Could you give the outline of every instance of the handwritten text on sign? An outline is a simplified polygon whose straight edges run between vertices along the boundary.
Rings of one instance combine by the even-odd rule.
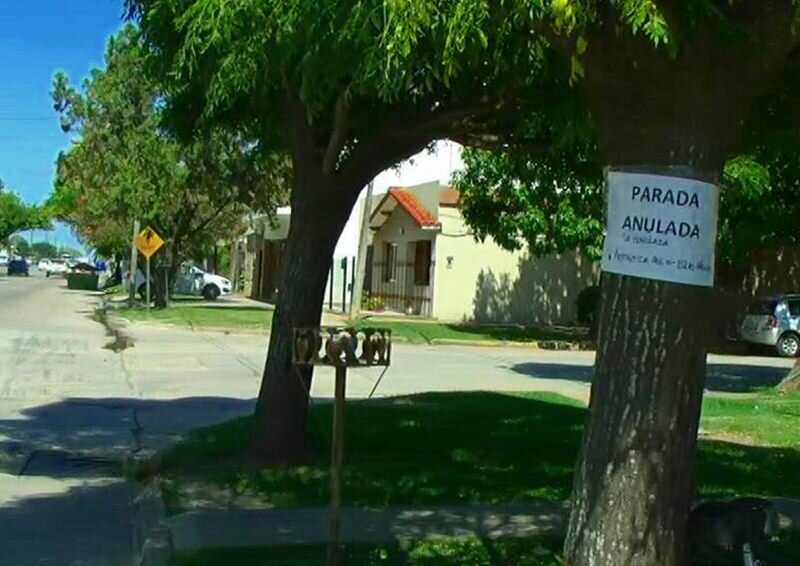
[[[609,272],[646,278],[702,286],[714,286],[714,259],[718,214],[719,188],[715,185],[685,178],[618,172],[608,172],[608,203],[607,228],[603,254],[602,269]]]

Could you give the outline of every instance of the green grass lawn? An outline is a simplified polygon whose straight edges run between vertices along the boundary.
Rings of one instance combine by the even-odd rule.
[[[778,447],[791,447],[800,449],[800,395],[783,395],[768,389],[754,397],[749,396],[740,398],[705,396],[700,430],[708,430],[718,435],[724,435],[734,440],[740,440],[744,443]]]
[[[412,343],[429,343],[434,340],[500,341],[511,342],[563,341],[572,343],[586,341],[586,332],[579,328],[572,331],[510,325],[503,325],[499,326],[458,324],[412,320],[394,321],[367,319],[354,324],[358,327],[371,326],[391,329],[393,335]]]
[[[354,323],[355,327],[378,327],[390,329],[394,336],[411,343],[428,343],[439,339],[452,340],[516,342],[556,341],[573,343],[586,341],[585,333],[580,328],[573,331],[516,326],[481,326],[419,321],[389,321],[368,319]],[[201,328],[234,329],[270,329],[273,310],[249,307],[205,306],[181,304],[188,300],[196,302],[198,297],[176,297],[170,308],[162,310],[152,309],[148,312],[145,308],[121,309],[115,311],[116,316],[132,321],[145,321]]]
[[[362,506],[516,502],[540,498],[559,501],[568,498],[586,410],[581,405],[554,394],[512,395],[480,392],[476,393],[432,393],[382,400],[351,402],[347,406],[344,504]],[[784,397],[764,396],[765,402],[753,397],[749,408],[736,399],[708,399],[703,422],[706,433],[728,434],[732,422],[751,423],[754,429],[746,431],[750,442],[763,442],[769,446],[753,446],[717,440],[701,439],[698,454],[698,489],[701,494],[718,496],[735,494],[800,496],[800,426],[784,427],[787,421],[799,426],[800,396]],[[242,418],[197,431],[166,454],[163,461],[165,477],[174,481],[170,488],[180,494],[180,476],[201,475],[236,492],[260,494],[273,505],[286,507],[326,505],[328,494],[327,460],[329,452],[331,409],[327,404],[312,408],[307,439],[313,456],[308,465],[294,468],[252,470],[240,463],[249,443],[251,418]],[[763,402],[775,404],[775,411],[762,411]]]
[[[197,328],[262,330],[268,331],[271,324],[273,311],[255,307],[238,307],[210,306],[184,305],[177,303],[166,309],[147,309],[140,307],[132,309],[120,309],[113,311],[116,316],[133,322],[155,322]]]

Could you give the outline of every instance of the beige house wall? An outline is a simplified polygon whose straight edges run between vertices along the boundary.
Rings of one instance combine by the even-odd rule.
[[[524,251],[510,252],[500,248],[490,237],[481,243],[472,238],[458,209],[454,207],[439,207],[439,214],[442,230],[436,239],[433,316],[442,320],[491,323],[544,324],[567,324],[576,320],[576,299],[579,291],[599,280],[599,266],[575,253],[532,258]]]

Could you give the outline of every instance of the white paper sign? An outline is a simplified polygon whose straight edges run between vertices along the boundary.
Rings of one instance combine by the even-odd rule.
[[[719,198],[719,188],[712,184],[684,178],[612,171],[608,173],[608,202],[607,227],[603,253],[602,270],[614,273],[700,286],[713,286]]]

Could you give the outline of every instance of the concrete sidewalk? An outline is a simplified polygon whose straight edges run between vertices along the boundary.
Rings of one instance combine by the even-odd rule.
[[[556,503],[544,500],[518,504],[429,506],[425,507],[347,508],[342,509],[342,543],[388,543],[400,541],[466,537],[497,538],[505,537],[522,538],[565,535],[569,509],[568,502]],[[302,509],[269,509],[263,510],[225,509],[196,510],[173,516],[164,521],[170,535],[172,550],[191,551],[213,547],[320,545],[328,542],[328,508],[306,508]],[[781,529],[799,530],[800,526],[800,499],[771,498],[779,515]]]
[[[533,537],[561,535],[565,532],[568,507],[564,504],[543,501],[523,504],[475,505],[436,507],[395,507],[376,509],[348,508],[342,509],[342,541],[350,543],[372,543],[474,536],[490,538],[509,537]],[[315,545],[328,543],[328,511],[324,508],[257,510],[215,510],[193,511],[171,517],[165,521],[170,531],[174,550],[189,551],[212,547],[300,545]]]

